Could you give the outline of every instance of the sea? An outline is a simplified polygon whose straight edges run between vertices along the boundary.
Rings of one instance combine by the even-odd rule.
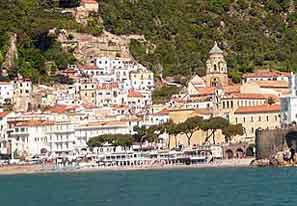
[[[0,206],[168,206],[199,206],[203,205],[210,206],[217,206],[221,205],[228,206],[297,206],[297,169],[293,168],[201,168],[199,169],[156,170],[138,171],[123,171],[72,173],[41,174],[25,175],[0,176]]]

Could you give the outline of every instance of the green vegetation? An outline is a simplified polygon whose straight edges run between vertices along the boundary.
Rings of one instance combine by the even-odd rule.
[[[47,81],[49,80],[45,63],[49,61],[54,62],[59,69],[63,69],[67,64],[72,62],[75,60],[71,53],[63,51],[60,44],[55,39],[56,36],[48,36],[48,31],[53,28],[64,29],[79,29],[79,25],[69,15],[61,14],[58,8],[52,7],[51,1],[31,0],[20,0],[16,1],[9,1],[4,4],[0,4],[0,50],[6,52],[10,33],[17,33],[18,37],[17,41],[18,55],[18,59],[16,63],[16,68],[9,73],[13,77],[18,72],[24,76],[31,78],[34,82],[41,81]]]
[[[168,132],[170,136],[172,136],[176,138],[178,134],[185,134],[187,138],[188,142],[188,145],[190,145],[191,139],[193,135],[196,131],[201,130],[205,131],[206,133],[205,144],[207,141],[208,143],[210,138],[212,138],[212,143],[216,145],[216,137],[215,135],[217,130],[221,130],[223,135],[225,136],[225,141],[227,142],[231,141],[233,136],[239,135],[243,135],[243,128],[241,124],[231,124],[225,119],[221,117],[214,117],[207,119],[203,119],[202,117],[196,116],[194,117],[188,118],[186,121],[178,124],[173,123],[172,121],[168,122],[163,125],[164,129],[162,129]],[[210,134],[208,134],[208,131],[210,131]],[[169,145],[170,143],[170,138],[169,140]],[[177,142],[176,139],[175,142]]]
[[[205,139],[205,143],[209,141],[210,137],[212,137],[212,143],[216,145],[216,138],[215,134],[217,130],[221,130],[223,135],[225,136],[225,141],[227,142],[231,141],[234,136],[244,134],[242,124],[231,124],[225,119],[221,117],[213,117],[206,120],[199,116],[195,116],[187,119],[186,121],[177,124],[172,121],[167,122],[163,124],[156,126],[147,127],[143,126],[136,126],[132,129],[136,132],[133,136],[129,135],[119,134],[111,134],[101,135],[97,137],[90,139],[87,144],[90,148],[96,147],[100,147],[105,143],[109,143],[115,146],[122,146],[127,147],[131,146],[133,142],[139,142],[142,151],[142,144],[146,141],[156,143],[158,139],[158,134],[166,132],[169,134],[168,147],[170,147],[171,138],[174,137],[175,138],[175,142],[177,145],[177,135],[181,134],[185,134],[187,138],[188,142],[188,146],[190,146],[192,136],[196,131],[200,130],[207,131],[211,131],[209,135]],[[178,145],[174,146],[177,148]]]
[[[154,103],[160,104],[158,103],[164,103],[168,101],[172,95],[178,93],[179,89],[178,87],[172,86],[162,86],[164,87],[156,88],[153,92],[152,96]]]
[[[187,119],[186,121],[179,124],[178,127],[180,132],[186,135],[188,142],[188,146],[190,146],[191,140],[192,137],[195,132],[200,129],[202,124],[203,124],[203,118],[198,116],[194,117],[192,117]]]
[[[101,5],[101,12],[106,30],[116,34],[144,34],[149,43],[132,41],[130,48],[133,55],[137,60],[150,68],[157,70],[162,66],[164,76],[171,76],[180,75],[189,76],[195,72],[202,76],[205,72],[205,63],[209,50],[213,45],[215,39],[226,52],[226,57],[230,71],[230,77],[237,83],[241,74],[259,68],[273,68],[281,70],[297,70],[297,1],[293,0],[171,0],[143,0],[139,1],[123,0],[104,0]]]
[[[88,20],[87,27],[86,27],[84,32],[87,33],[91,34],[95,36],[99,36],[103,31],[103,26],[101,22],[99,21],[99,17],[97,13],[91,13],[89,16]]]
[[[109,143],[113,145],[114,146],[119,146],[128,147],[132,145],[133,140],[131,135],[127,134],[128,135],[122,134],[108,134],[104,135],[101,135],[97,137],[91,138],[87,143],[88,146],[92,148],[95,147],[99,147],[103,145],[105,143]]]
[[[0,5],[0,66],[3,61],[3,57],[8,48],[9,35],[12,33],[17,33],[17,38],[18,57],[15,68],[9,72],[10,78],[12,78],[18,73],[19,73],[26,77],[30,78],[35,82],[41,81],[48,82],[56,79],[50,78],[47,63],[49,62],[57,69],[62,69],[66,68],[67,64],[72,63],[76,61],[71,51],[67,51],[63,50],[60,43],[56,39],[60,29],[72,30],[97,35],[101,33],[103,28],[98,21],[98,16],[94,15],[91,15],[88,25],[84,26],[77,23],[74,19],[71,14],[63,13],[61,11],[61,7],[70,8],[79,5],[79,0],[63,0],[59,1],[53,0],[12,0]],[[55,28],[57,31],[49,34],[49,30]]]

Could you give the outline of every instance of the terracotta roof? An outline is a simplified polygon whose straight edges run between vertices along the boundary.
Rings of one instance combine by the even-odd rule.
[[[144,97],[142,93],[138,91],[131,89],[128,91],[128,97]]]
[[[75,73],[77,72],[73,69],[67,69],[62,72],[67,74],[70,73]]]
[[[97,108],[95,104],[83,104],[82,106],[86,109],[92,109]]]
[[[215,91],[215,88],[213,87],[208,87],[204,88],[197,88],[198,95],[201,96],[213,95]]]
[[[98,2],[95,0],[80,0],[80,3],[91,4],[95,4]]]
[[[62,105],[57,105],[53,107],[52,107],[47,110],[47,112],[53,113],[57,113],[61,114],[71,110],[73,110],[77,107],[72,106]]]
[[[286,72],[275,71],[263,70],[259,70],[253,73],[247,73],[242,75],[243,78],[270,78],[283,76],[284,77],[289,77],[290,75],[290,73]]]
[[[240,85],[234,85],[230,86],[224,86],[223,88],[225,93],[229,94],[236,93],[240,93]]]
[[[95,127],[100,126],[104,127],[105,126],[116,126],[120,127],[121,126],[125,126],[126,128],[126,123],[127,125],[128,121],[120,120],[116,120],[112,121],[103,121],[93,122],[89,122],[86,124],[79,125],[82,127]]]
[[[275,104],[271,105],[266,104],[264,105],[253,106],[245,107],[240,107],[233,113],[236,114],[242,114],[259,113],[267,113],[280,112],[280,106],[279,104]]]
[[[229,96],[227,96],[227,98],[238,99],[266,99],[270,98],[270,97],[274,99],[278,99],[278,97],[274,95],[267,94],[263,94],[249,93],[235,93],[237,94],[233,94]]]
[[[129,106],[124,104],[118,105],[119,104],[116,104],[112,105],[112,108],[119,109],[127,109],[128,107]]]
[[[162,110],[154,114],[157,115],[167,115],[171,112],[169,110],[165,108],[165,109]]]
[[[118,83],[114,82],[112,83],[104,83],[97,85],[97,89],[103,89],[107,90],[117,88],[119,87]]]
[[[30,127],[39,126],[54,125],[55,123],[54,121],[40,120],[30,120],[28,121],[24,121],[17,124],[16,126],[19,127],[23,126],[24,127]]]
[[[8,115],[10,113],[8,112],[0,112],[0,118],[2,118]]]
[[[213,95],[215,92],[215,87],[207,87],[205,88],[197,88],[197,89],[198,94],[196,95],[192,95],[195,96],[202,96]],[[223,86],[223,89],[226,94],[239,93],[240,93],[240,85],[233,85],[231,86]]]
[[[289,87],[289,85],[288,81],[282,80],[265,80],[267,81],[263,80],[259,80],[261,81],[256,81],[254,82],[262,88],[281,88],[285,89]]]
[[[1,80],[0,85],[10,85],[12,83],[8,81],[2,81]]]
[[[79,65],[79,69],[84,70],[97,70],[99,69],[95,66],[97,65]]]

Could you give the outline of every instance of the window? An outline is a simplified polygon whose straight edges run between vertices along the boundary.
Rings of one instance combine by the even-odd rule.
[[[259,116],[258,121],[261,121],[261,116]]]
[[[238,118],[237,117],[235,119],[237,125],[238,121]]]
[[[243,117],[243,122],[245,122],[245,117]]]
[[[254,128],[252,126],[251,131],[253,134],[254,132]]]
[[[251,122],[254,122],[253,115],[251,118]]]
[[[269,117],[267,115],[266,117],[267,123],[269,121]]]

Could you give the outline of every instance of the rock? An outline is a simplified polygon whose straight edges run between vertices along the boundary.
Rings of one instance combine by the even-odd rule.
[[[266,159],[261,159],[259,160],[253,160],[250,164],[250,166],[255,167],[266,167],[270,166],[270,160]]]
[[[3,76],[7,76],[8,74],[7,75],[8,70],[12,69],[15,65],[15,62],[17,58],[17,45],[16,47],[17,41],[17,35],[16,33],[12,33],[10,36],[8,49],[6,53],[4,61],[1,68],[2,70],[2,74]]]
[[[145,42],[145,39],[143,35],[124,35],[118,36],[105,31],[101,35],[97,37],[93,36],[89,34],[81,33],[71,32],[64,30],[60,30],[57,41],[61,42],[63,48],[66,49],[74,50],[74,55],[78,61],[84,64],[89,64],[93,62],[95,57],[102,57],[102,56],[114,58],[118,57],[130,59],[134,59],[130,53],[129,48],[130,41],[133,39]],[[68,39],[70,34],[72,38]]]

